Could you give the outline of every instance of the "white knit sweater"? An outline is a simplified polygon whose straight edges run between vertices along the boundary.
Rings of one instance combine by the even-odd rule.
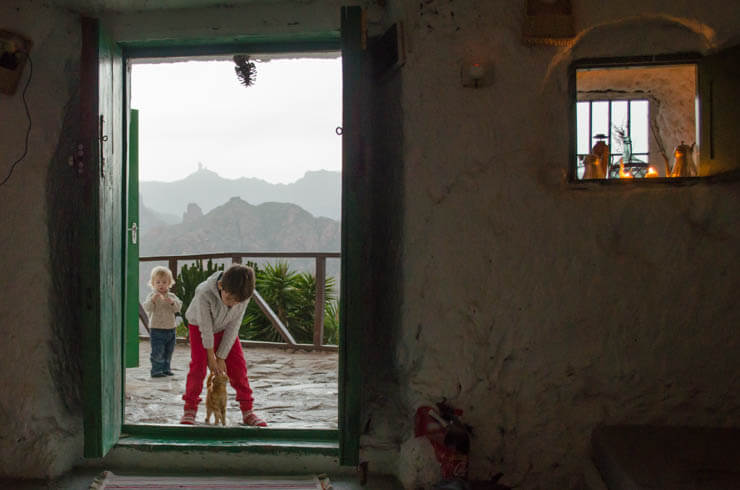
[[[176,328],[175,313],[179,312],[183,303],[175,294],[168,292],[167,296],[174,302],[171,304],[164,299],[159,297],[154,301],[155,296],[159,296],[159,292],[152,291],[148,296],[143,305],[144,310],[149,314],[149,327],[157,329],[172,329]]]

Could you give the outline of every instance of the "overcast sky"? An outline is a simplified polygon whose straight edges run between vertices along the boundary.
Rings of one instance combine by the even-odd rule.
[[[198,169],[198,163],[226,178],[255,177],[274,183],[291,183],[302,177],[307,170],[325,169],[339,171],[341,167],[341,139],[334,131],[341,123],[341,59],[280,59],[258,63],[256,83],[248,88],[241,85],[235,74],[233,61],[192,61],[162,64],[135,64],[132,68],[131,106],[140,111],[140,180],[171,181],[181,179]]]

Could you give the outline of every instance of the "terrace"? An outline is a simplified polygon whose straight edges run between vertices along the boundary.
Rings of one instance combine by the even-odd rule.
[[[244,347],[250,383],[254,393],[254,408],[268,423],[271,428],[301,428],[336,429],[338,409],[337,352],[320,350],[312,351],[271,347]],[[172,361],[174,377],[150,378],[149,341],[143,338],[140,344],[140,367],[126,369],[125,406],[125,424],[177,424],[182,414],[183,408],[182,396],[185,389],[185,379],[190,358],[189,346],[183,340],[177,342]],[[227,424],[234,427],[242,419],[233,388],[228,385]],[[202,402],[197,419],[199,423],[203,423],[206,412]],[[202,396],[205,400],[205,387]]]
[[[336,345],[322,344],[324,325],[324,293],[322,288],[317,288],[316,294],[313,344],[298,344],[288,329],[257,290],[253,298],[284,342],[266,342],[241,340],[245,355],[250,383],[254,391],[255,409],[272,427],[336,429],[338,413],[338,378],[337,373],[338,349]],[[160,378],[150,378],[148,318],[139,304],[138,366],[126,368],[125,405],[125,424],[172,424],[178,422],[183,410],[182,396],[190,358],[189,346],[186,338],[179,338],[171,361],[175,376]],[[140,257],[140,263],[165,262],[176,277],[181,264],[201,260],[229,260],[235,263],[242,263],[243,258],[309,258],[314,260],[316,284],[322,284],[326,275],[326,258],[339,258],[339,253],[251,253],[228,253],[173,256]],[[236,425],[240,419],[240,413],[234,390],[229,386],[227,390],[229,397],[227,404],[227,425]],[[205,409],[201,403],[197,421],[204,422]]]

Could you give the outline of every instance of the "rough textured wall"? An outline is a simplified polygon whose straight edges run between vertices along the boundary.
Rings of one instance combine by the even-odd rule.
[[[0,477],[46,477],[60,474],[82,459],[82,427],[78,324],[79,294],[76,290],[75,257],[70,247],[77,240],[74,216],[76,202],[74,171],[66,163],[73,150],[77,131],[80,40],[79,13],[56,8],[41,0],[8,0],[0,5],[0,28],[16,31],[34,40],[32,52],[34,75],[27,96],[33,124],[28,157],[18,166],[9,184],[0,188],[0,285],[0,332],[5,340],[0,347],[0,366],[4,374],[0,402]],[[204,38],[242,34],[284,34],[338,30],[341,0],[324,0],[310,2],[301,1],[263,2],[240,8],[223,5],[213,9],[137,12],[83,12],[88,15],[99,16],[118,41],[187,37]],[[4,177],[12,161],[22,153],[26,126],[25,112],[20,92],[12,96],[0,95],[0,179]],[[312,472],[337,466],[335,458],[290,456],[272,461],[284,471],[305,471],[305,460],[314,462]],[[152,454],[119,450],[109,461],[130,466],[148,464]],[[243,455],[232,454],[225,458],[233,468],[244,468]],[[204,453],[195,453],[205,468],[211,459]],[[156,466],[174,455],[164,452]],[[223,467],[222,461],[213,461],[214,467]],[[87,463],[107,464],[100,460]]]
[[[52,299],[64,298],[66,292],[54,287],[59,282],[52,275],[56,269],[50,262],[50,247],[46,225],[55,218],[47,206],[47,179],[57,171],[51,165],[65,165],[69,149],[59,148],[65,114],[74,95],[80,46],[78,21],[75,16],[46,6],[40,1],[9,1],[0,6],[0,27],[20,33],[34,40],[31,55],[33,73],[26,97],[32,122],[28,155],[16,168],[8,183],[0,187],[0,282],[3,293],[0,297],[0,369],[3,375],[0,403],[0,475],[38,477],[57,474],[78,460],[81,450],[81,416],[71,414],[80,398],[75,383],[76,361],[67,354],[56,355],[74,346],[59,331],[64,329],[63,314],[52,310]],[[22,98],[22,91],[30,71],[27,66],[18,93],[0,96],[0,171],[4,179],[11,163],[21,156],[28,124]]]
[[[649,145],[650,149],[649,160],[662,178],[666,176],[666,158],[671,169],[674,163],[674,148],[683,143],[690,145],[697,142],[695,119],[695,100],[697,92],[696,64],[674,66],[648,67],[621,69],[587,70],[577,72],[578,100],[604,100],[609,94],[614,98],[645,98],[649,100]],[[693,160],[698,163],[698,151]]]
[[[402,118],[403,148],[403,182],[393,188],[392,202],[403,203],[402,252],[374,251],[399,263],[403,304],[393,306],[402,321],[395,350],[396,377],[365,378],[373,393],[402,393],[375,401],[363,448],[372,471],[390,472],[398,454],[401,469],[418,463],[398,446],[411,437],[411,420],[416,406],[448,397],[476,429],[472,450],[471,475],[481,478],[502,470],[505,481],[526,488],[577,487],[591,429],[598,424],[623,422],[710,425],[738,425],[737,337],[732,329],[740,320],[735,298],[740,270],[735,254],[740,244],[740,186],[736,184],[618,188],[566,183],[568,131],[567,66],[575,58],[707,49],[740,36],[740,20],[733,1],[714,2],[711,14],[694,2],[660,0],[574,1],[578,39],[572,48],[530,47],[520,44],[523,1],[399,0],[390,3],[389,16],[405,20],[409,52],[400,87],[386,89],[388,97],[401,97],[401,108],[387,111]],[[47,369],[56,357],[48,343],[55,323],[46,308],[51,288],[45,193],[51,161],[55,161],[74,74],[67,71],[79,54],[79,27],[75,15],[46,8],[42,1],[9,1],[0,8],[2,27],[20,30],[34,39],[35,81],[28,92],[34,124],[29,156],[2,192],[0,243],[1,297],[3,393],[0,403],[0,475],[43,476],[65,469],[81,455],[80,418],[67,415],[65,400],[76,398],[57,387]],[[290,31],[292,21],[320,28],[338,25],[338,9],[316,10],[317,2],[297,2],[296,9],[261,4],[259,12],[225,8],[210,11],[116,15],[110,21],[120,40],[234,32],[252,27],[258,32]],[[24,111],[18,97],[0,96],[0,155],[17,154],[22,146]],[[493,62],[493,85],[478,89],[460,87],[460,62],[474,57]],[[137,454],[124,460],[127,465],[152,456]],[[389,346],[379,341],[367,349],[384,352]],[[392,310],[381,315],[395,323]]]
[[[503,481],[524,488],[578,488],[590,433],[598,424],[641,423],[730,426],[740,423],[736,324],[740,322],[735,292],[740,284],[740,264],[735,256],[740,242],[740,184],[637,187],[611,187],[568,183],[568,64],[579,58],[706,50],[740,35],[740,15],[731,2],[714,3],[711,14],[692,1],[573,2],[578,36],[572,48],[523,45],[520,41],[524,1],[403,1],[395,2],[396,13],[405,19],[410,52],[403,70],[403,93],[405,192],[402,333],[396,352],[402,394],[400,423],[374,432],[374,439],[412,438],[411,420],[416,407],[447,397],[475,428],[471,457],[471,475],[480,479],[503,471]],[[461,87],[460,64],[472,58],[492,61],[493,85],[477,89]],[[424,464],[408,442],[400,450],[399,473],[405,478]]]

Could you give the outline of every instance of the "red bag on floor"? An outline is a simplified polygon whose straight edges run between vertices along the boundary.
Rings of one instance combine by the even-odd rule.
[[[457,479],[466,480],[468,475],[468,461],[469,439],[466,427],[457,419],[463,412],[458,409],[452,409],[453,416],[448,421],[435,407],[423,406],[417,409],[415,420],[415,437],[424,436],[430,441],[434,449],[436,457],[441,467],[441,477],[446,480]]]

